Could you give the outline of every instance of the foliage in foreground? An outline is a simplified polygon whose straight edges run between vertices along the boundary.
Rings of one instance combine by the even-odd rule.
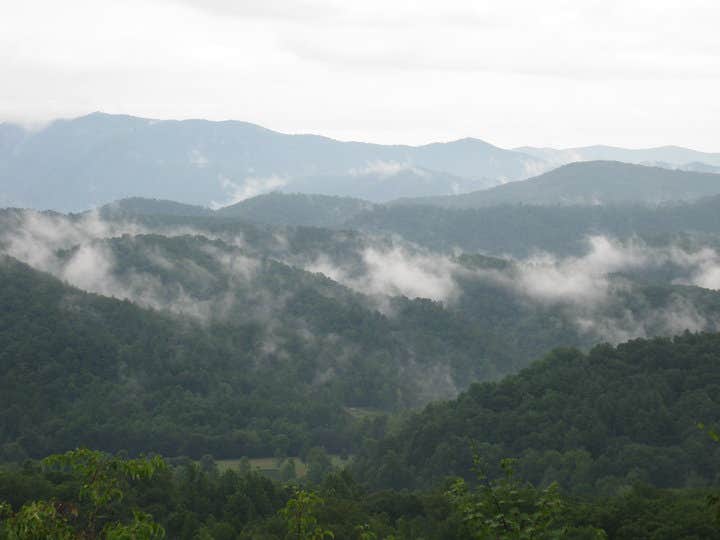
[[[166,468],[165,462],[159,457],[144,459],[124,459],[88,449],[80,449],[63,454],[51,456],[42,461],[45,471],[68,473],[79,482],[76,501],[43,500],[26,502],[15,514],[7,503],[0,504],[0,513],[4,517],[0,531],[10,540],[29,540],[50,538],[63,540],[75,538],[117,540],[141,539],[146,540],[162,540],[165,536],[165,529],[153,521],[151,516],[137,509],[132,509],[132,518],[126,522],[121,521],[118,509],[122,503],[128,483],[152,479],[157,472]]]
[[[474,458],[475,470],[479,484],[473,491],[464,480],[459,479],[453,483],[448,493],[451,502],[461,515],[471,537],[479,539],[500,538],[511,540],[549,540],[559,538],[574,538],[592,540],[602,540],[608,537],[603,530],[593,527],[576,527],[571,524],[566,513],[567,504],[560,495],[558,485],[554,483],[544,489],[538,489],[530,484],[519,481],[514,475],[513,460],[507,459],[502,460],[501,465],[504,475],[496,480],[490,480],[482,470],[480,457],[475,453]]]
[[[131,459],[83,449],[45,459],[39,467],[28,461],[22,468],[0,468],[0,499],[9,501],[0,504],[0,540],[81,539],[114,540],[159,540],[165,537],[183,540],[211,539],[326,540],[334,538],[356,540],[456,540],[472,538],[603,540],[720,538],[712,506],[707,503],[711,490],[666,490],[637,486],[621,496],[586,500],[566,497],[556,484],[540,489],[515,477],[512,460],[503,461],[504,476],[493,480],[480,472],[481,455],[475,459],[477,477],[472,483],[459,479],[426,491],[368,491],[353,480],[347,470],[329,472],[321,482],[307,485],[279,484],[252,472],[241,475],[231,469],[221,474],[207,459],[202,466],[192,461],[172,467],[159,458]]]

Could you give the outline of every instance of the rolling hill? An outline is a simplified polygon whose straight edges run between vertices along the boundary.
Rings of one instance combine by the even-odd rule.
[[[220,209],[216,210],[214,215],[221,218],[241,219],[251,222],[275,225],[284,225],[326,227],[341,227],[347,220],[365,211],[370,210],[375,206],[364,200],[332,196],[305,194],[286,194],[274,192],[269,194],[260,195]]]
[[[527,180],[510,183],[488,189],[460,195],[397,200],[395,204],[415,204],[440,206],[448,208],[475,208],[510,204],[541,205],[657,204],[695,200],[707,196],[720,194],[720,175],[688,171],[672,170],[611,161],[590,161],[568,164]]]
[[[525,257],[539,251],[551,252],[559,255],[580,254],[587,248],[587,236],[602,235],[619,238],[639,237],[652,242],[669,242],[697,236],[699,242],[715,245],[720,234],[720,197],[714,196],[690,203],[681,203],[650,207],[646,205],[572,205],[564,206],[506,205],[485,207],[474,209],[450,209],[433,206],[410,205],[380,206],[356,216],[346,222],[345,227],[375,234],[394,234],[434,250],[450,253],[457,249],[465,251]]]
[[[507,457],[517,458],[516,469],[520,476],[542,486],[556,480],[566,489],[582,495],[613,495],[641,482],[666,487],[711,484],[720,461],[720,449],[696,424],[702,422],[713,425],[720,414],[719,385],[720,334],[692,335],[688,334],[672,339],[636,340],[613,347],[602,345],[585,354],[575,350],[558,350],[516,375],[495,383],[476,384],[455,400],[431,405],[372,446],[356,462],[357,473],[376,486],[402,488],[431,485],[449,476],[470,476],[473,465],[473,447],[488,474],[496,475],[500,459]]]

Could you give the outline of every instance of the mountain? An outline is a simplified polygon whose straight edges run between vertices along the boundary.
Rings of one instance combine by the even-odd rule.
[[[451,194],[460,190],[475,189],[505,180],[525,178],[542,165],[540,160],[519,152],[501,149],[475,139],[418,146],[393,146],[339,141],[315,135],[291,135],[279,133],[248,123],[234,121],[214,122],[204,120],[160,121],[129,116],[95,113],[75,119],[56,121],[37,131],[30,131],[11,124],[0,124],[0,203],[31,208],[79,211],[129,197],[170,199],[187,204],[224,206],[254,195],[276,189],[333,195],[351,195],[375,201],[384,200],[388,197]],[[397,175],[402,188],[389,189]]]
[[[667,146],[644,149],[631,149],[609,146],[597,145],[593,146],[564,149],[525,147],[516,148],[517,151],[534,156],[556,166],[579,161],[619,161],[636,164],[651,163],[662,163],[671,168],[681,168],[692,163],[701,163],[708,166],[720,166],[720,154],[702,152],[676,146]]]
[[[720,379],[720,334],[692,335],[688,334],[672,339],[636,340],[613,347],[604,344],[585,354],[576,350],[560,349],[516,375],[495,383],[476,384],[455,400],[432,405],[405,421],[401,426],[366,449],[366,453],[356,459],[356,473],[375,486],[401,488],[432,485],[448,476],[469,476],[473,469],[473,449],[488,473],[498,474],[497,465],[505,456],[518,459],[514,467],[520,476],[540,486],[556,480],[567,490],[584,495],[612,495],[641,482],[663,487],[713,484],[714,473],[720,465],[720,448],[696,425],[701,422],[714,426],[720,412],[717,390]]]
[[[457,193],[463,193],[498,185],[499,180],[465,178],[413,166],[399,165],[391,163],[375,164],[371,167],[348,174],[321,175],[295,178],[286,186],[281,189],[309,194],[320,193],[346,197],[365,199],[379,204],[400,197],[407,193],[421,193],[425,196],[439,196]]]
[[[257,223],[264,223],[274,225],[285,225],[327,227],[340,227],[349,219],[364,211],[373,209],[374,205],[366,201],[344,197],[306,194],[286,194],[275,192],[268,194],[260,195],[217,210],[213,215],[223,218],[235,218]]]
[[[79,118],[55,121],[40,130],[29,130],[13,124],[0,124],[0,205],[64,211],[80,211],[130,197],[174,200],[185,204],[218,208],[273,190],[361,198],[378,204],[399,198],[433,197],[464,193],[530,177],[571,161],[614,160],[636,163],[668,164],[674,168],[712,172],[720,163],[720,156],[677,147],[637,150],[600,146],[561,150],[542,148],[503,149],[474,138],[419,146],[385,145],[338,141],[321,136],[283,134],[249,123],[234,121],[215,122],[203,120],[163,121],[120,115],[95,113]]]
[[[344,226],[374,234],[399,235],[409,241],[440,252],[451,253],[455,250],[526,257],[538,251],[550,252],[559,255],[578,255],[587,251],[587,237],[599,235],[622,239],[641,238],[650,243],[686,242],[694,237],[702,245],[717,245],[717,239],[720,234],[720,195],[688,203],[669,204],[654,207],[643,205],[542,206],[526,205],[506,205],[485,207],[474,209],[450,209],[433,206],[380,206],[351,218]]]
[[[283,226],[282,236],[304,245],[299,251],[311,257],[320,257],[325,249],[337,253],[363,249],[362,238],[366,235],[400,236],[408,241],[442,253],[453,253],[457,248],[470,253],[508,254],[524,258],[538,249],[563,256],[582,254],[587,250],[587,237],[600,235],[620,239],[641,238],[650,243],[677,241],[716,245],[714,238],[720,234],[720,196],[707,197],[696,201],[652,206],[638,204],[538,206],[532,205],[503,205],[469,209],[449,209],[433,206],[405,205],[377,205],[351,198],[273,192],[255,197],[214,211],[206,208],[150,199],[129,199],[115,202],[100,209],[100,216],[109,220],[136,220],[146,229],[163,233],[184,227],[186,231],[201,230],[212,236],[241,236],[262,254],[283,257],[283,253],[277,251],[276,230],[250,227],[249,223]],[[337,230],[304,231],[306,226]]]
[[[198,206],[179,203],[174,201],[166,200],[150,199],[138,197],[132,197],[113,202],[102,207],[100,210],[103,215],[108,217],[135,216],[163,216],[196,217],[209,216],[213,215],[213,211],[209,208]]]
[[[212,270],[213,259],[204,266],[191,265],[209,257],[194,239],[123,238],[106,248],[124,256],[123,263],[103,280],[117,294],[135,291],[158,309],[144,309],[128,301],[85,293],[7,257],[0,260],[2,314],[0,318],[0,366],[4,372],[0,386],[1,448],[19,444],[22,452],[35,456],[85,445],[112,451],[124,449],[134,452],[161,451],[167,455],[264,456],[280,452],[296,455],[304,448],[321,444],[330,451],[351,451],[355,445],[352,409],[366,407],[379,411],[409,398],[426,400],[447,385],[434,377],[445,372],[436,362],[439,350],[460,352],[472,336],[469,332],[454,345],[441,335],[422,335],[412,326],[422,322],[459,327],[437,307],[406,300],[397,302],[398,316],[390,320],[360,303],[354,295],[327,279],[269,261],[253,264],[239,255],[227,262],[257,269],[256,277],[215,270],[204,282],[197,279],[202,267]],[[183,271],[170,272],[161,265],[173,252]],[[423,383],[430,392],[424,399],[413,386]],[[72,261],[78,251],[63,254]],[[233,253],[216,244],[221,254]],[[152,274],[148,274],[148,264],[156,264]],[[401,356],[409,362],[401,368]],[[463,354],[474,354],[471,346]]]
[[[440,206],[450,208],[472,208],[508,204],[541,205],[580,205],[640,203],[653,205],[670,202],[695,200],[706,196],[720,194],[720,175],[643,166],[611,161],[591,161],[568,164],[527,180],[510,183],[484,190],[460,195],[397,200],[395,204],[416,204]]]
[[[0,368],[5,373],[0,390],[0,418],[18,420],[0,434],[0,451],[11,455],[19,444],[23,452],[38,456],[82,444],[105,449],[221,457],[293,455],[318,444],[336,453],[358,449],[357,422],[369,414],[398,411],[453,397],[474,381],[495,380],[524,366],[548,350],[561,345],[587,348],[600,342],[720,328],[720,289],[715,271],[720,259],[711,242],[655,245],[597,237],[586,243],[585,252],[568,257],[495,258],[471,253],[458,254],[446,238],[445,252],[431,251],[390,234],[368,233],[356,230],[249,223],[253,200],[239,206],[240,218],[169,202],[133,199],[99,211],[68,215],[12,209],[0,211],[0,250],[8,255],[0,265]],[[404,207],[363,210],[364,201],[297,195],[267,195],[255,200],[264,215],[277,203],[276,216],[307,220],[313,206],[324,221],[333,221],[339,212],[360,211],[354,219],[380,211],[413,210],[432,226],[434,211],[449,215],[484,212]]]
[[[709,165],[705,163],[701,162],[690,162],[674,167],[680,170],[709,173],[720,174],[720,166],[714,165]],[[650,163],[648,164],[652,166],[654,164]],[[663,165],[655,165],[658,166],[665,166]],[[673,168],[671,167],[665,167],[668,168]]]
[[[283,226],[304,226],[334,228],[341,227],[346,221],[362,212],[373,209],[375,205],[363,200],[344,197],[312,194],[271,192],[267,194],[259,195],[231,205],[214,210],[206,207],[185,204],[172,201],[134,197],[112,202],[99,208],[99,216],[108,220],[115,220],[145,218],[152,220],[173,220],[182,222],[183,218],[195,218],[206,224],[214,219]]]

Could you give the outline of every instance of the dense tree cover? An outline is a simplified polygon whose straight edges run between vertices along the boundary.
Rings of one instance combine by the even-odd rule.
[[[589,495],[618,493],[639,481],[662,487],[717,485],[720,468],[720,449],[696,426],[700,422],[712,425],[720,416],[720,334],[688,334],[672,339],[636,340],[614,347],[602,344],[586,354],[570,349],[557,350],[518,374],[496,383],[474,384],[454,401],[434,404],[410,418],[396,430],[367,447],[355,464],[357,474],[374,485],[398,488],[430,485],[449,475],[465,476],[472,465],[471,445],[475,442],[479,453],[491,469],[504,456],[516,457],[520,476],[542,486],[554,480],[571,492]]]
[[[220,473],[211,459],[202,459],[202,465],[188,460],[174,460],[168,464],[159,458],[131,460],[82,449],[36,462],[0,467],[0,540],[102,538],[139,540],[169,538],[183,540],[206,539],[308,539],[329,538],[359,540],[389,539],[404,540],[445,540],[479,538],[593,540],[603,538],[630,540],[641,538],[661,540],[720,538],[720,529],[707,498],[716,492],[708,489],[659,490],[639,483],[618,496],[581,499],[567,496],[555,486],[540,489],[510,473],[501,479],[467,483],[458,480],[421,491],[371,491],[355,481],[347,470],[331,471],[316,483],[302,481],[282,484],[252,472],[228,470]]]
[[[452,383],[434,380],[432,375],[450,373],[457,381],[491,378],[515,366],[500,341],[429,300],[394,299],[392,318],[370,308],[354,294],[322,276],[309,274],[270,260],[261,261],[262,270],[246,289],[259,296],[243,293],[240,284],[231,289],[238,297],[224,317],[207,323],[140,308],[129,302],[84,293],[6,257],[0,266],[3,287],[0,291],[0,365],[4,374],[0,384],[0,439],[4,456],[9,459],[43,455],[85,444],[106,450],[157,451],[170,455],[237,457],[243,455],[295,455],[317,444],[335,452],[350,451],[358,444],[353,409],[367,408],[391,411],[421,403],[456,389]],[[193,238],[127,237],[113,241],[121,263],[113,279],[122,277],[126,269],[148,264],[139,254],[180,252],[197,255],[198,266],[204,253]],[[170,275],[157,268],[153,276],[171,290],[170,283],[178,283],[201,298],[231,291],[221,277],[203,284],[178,271]],[[279,310],[259,319],[247,315],[281,297]]]
[[[320,256],[360,279],[369,271],[362,261],[363,239],[353,236],[344,244],[322,229],[298,228],[290,241],[295,247],[275,256],[296,266],[265,256],[255,247],[239,249],[223,241],[197,236],[166,237],[159,235],[125,236],[98,242],[99,247],[106,248],[113,258],[112,277],[130,290],[155,280],[160,284],[150,289],[160,306],[173,310],[191,298],[190,314],[204,307],[215,319],[227,324],[250,320],[288,329],[305,326],[316,336],[330,336],[344,340],[333,344],[333,355],[342,355],[359,344],[382,349],[403,365],[411,356],[416,369],[405,369],[405,375],[394,384],[407,384],[403,406],[421,404],[433,399],[448,397],[471,380],[495,378],[524,366],[548,350],[561,345],[588,347],[606,338],[610,332],[594,332],[577,325],[578,314],[572,303],[538,301],[480,271],[497,270],[510,280],[516,279],[516,266],[508,260],[466,254],[457,259],[470,273],[458,271],[454,277],[460,293],[452,301],[441,303],[426,299],[370,298],[352,292],[330,279],[298,268]],[[678,311],[677,305],[692,305],[697,312],[692,328],[712,331],[720,317],[720,293],[702,288],[672,285],[673,279],[686,276],[666,270],[654,277],[644,270],[633,276],[616,277],[613,298],[597,303],[589,317],[606,320],[611,325],[621,326],[619,318],[631,319],[643,327],[630,331],[631,335],[661,335],[686,329],[680,323],[667,325],[661,314]],[[369,406],[394,406],[396,396],[374,397],[364,402]],[[450,385],[427,384],[427,378],[445,371],[450,377]],[[373,249],[392,248],[381,243]],[[72,257],[76,248],[64,254]]]
[[[504,287],[491,277],[480,278],[474,275],[457,278],[463,293],[447,309],[461,319],[492,331],[491,337],[497,336],[496,345],[510,357],[514,372],[559,345],[587,349],[598,343],[624,341],[632,337],[672,335],[687,330],[717,331],[720,318],[720,292],[699,287],[675,285],[670,282],[683,273],[670,268],[607,276],[606,284],[609,294],[581,300],[569,295],[563,298],[531,298],[523,293],[521,287]],[[478,256],[465,256],[460,259],[471,268],[499,269],[507,279],[519,279],[520,273],[506,260]],[[546,286],[551,293],[563,283],[555,282]],[[541,274],[524,279],[541,281],[545,277]],[[588,322],[587,327],[581,324],[581,320]],[[566,280],[575,277],[568,274]]]
[[[560,254],[580,254],[586,250],[585,237],[591,234],[604,234],[621,238],[638,236],[649,239],[693,233],[717,235],[720,231],[720,197],[711,197],[697,202],[653,207],[634,205],[550,206],[516,205],[504,205],[478,209],[455,210],[426,206],[381,206],[352,218],[344,225],[349,228],[378,233],[396,233],[413,242],[442,251],[448,251],[458,248],[471,252],[507,253],[522,257],[536,250],[545,250]]]
[[[110,294],[124,293],[161,311],[149,311],[119,300],[85,294],[7,258],[0,267],[4,286],[0,291],[0,365],[3,369],[0,415],[8,421],[0,427],[0,447],[6,457],[39,456],[85,444],[106,450],[159,451],[167,455],[234,457],[245,455],[296,455],[317,444],[336,452],[354,451],[361,438],[355,426],[358,409],[395,411],[453,395],[474,380],[491,380],[519,369],[546,350],[562,344],[586,347],[598,339],[574,324],[575,314],[558,305],[530,301],[493,281],[464,277],[457,280],[463,294],[448,306],[427,299],[387,298],[382,314],[374,301],[329,279],[264,256],[252,247],[239,249],[222,240],[198,236],[127,235],[88,244],[113,264],[93,279],[96,286]],[[611,318],[616,310],[640,320],[668,308],[679,297],[712,321],[720,311],[720,293],[697,288],[665,285],[635,286],[599,314]],[[335,232],[306,228],[292,238],[300,253],[332,244]],[[468,268],[508,270],[508,261],[467,255],[458,261]],[[73,258],[79,247],[58,251],[59,262]],[[339,250],[336,256],[352,265],[352,254]],[[663,332],[663,328],[646,328],[651,333]]]
[[[67,499],[69,489],[64,491],[62,501],[57,499],[25,501],[17,511],[8,502],[0,501],[0,526],[0,537],[11,540],[50,539],[70,540],[74,538],[116,540],[133,539],[160,540],[166,536],[162,526],[154,522],[152,516],[135,508],[131,509],[131,518],[126,518],[130,510],[122,505],[125,494],[130,482],[151,481],[157,473],[166,469],[165,461],[156,456],[150,459],[125,459],[85,449],[79,449],[60,455],[50,456],[42,461],[44,472],[67,479],[74,496]],[[1,472],[3,482],[9,479]],[[17,499],[17,494],[11,494]]]
[[[691,202],[660,205],[624,204],[545,206],[526,204],[505,204],[476,209],[449,209],[436,206],[403,204],[363,206],[357,200],[346,198],[321,197],[322,209],[316,213],[309,210],[317,201],[311,196],[274,194],[248,200],[239,204],[249,208],[241,213],[228,211],[202,216],[203,208],[192,207],[182,215],[182,205],[168,202],[166,208],[157,209],[159,201],[132,200],[120,206],[127,211],[119,215],[112,204],[101,211],[105,217],[132,219],[153,226],[191,226],[217,233],[224,231],[247,234],[251,244],[264,251],[273,247],[273,229],[265,228],[261,224],[287,225],[282,231],[288,236],[289,246],[298,252],[315,245],[342,250],[342,243],[350,240],[347,251],[357,246],[362,235],[354,231],[365,231],[378,234],[397,234],[412,242],[440,251],[450,252],[458,248],[471,252],[485,252],[523,256],[538,249],[560,254],[580,254],[586,249],[585,238],[589,235],[603,234],[620,238],[638,236],[650,241],[682,240],[689,235],[717,244],[716,236],[720,231],[720,198],[714,196]],[[347,230],[342,233],[302,226],[310,225]]]
[[[284,194],[276,192],[257,196],[217,210],[214,215],[223,218],[235,218],[245,220],[249,222],[277,225],[285,225],[323,227],[340,227],[350,218],[364,211],[371,209],[374,205],[364,200],[347,197],[308,194],[304,193]]]
[[[500,479],[489,480],[479,466],[480,458],[476,453],[474,458],[478,484],[475,490],[470,489],[464,480],[460,479],[453,483],[448,491],[451,502],[461,513],[469,538],[485,539],[494,538],[503,538],[520,540],[529,539],[582,538],[602,540],[607,538],[603,530],[592,526],[576,526],[567,516],[567,506],[563,500],[555,483],[542,490],[538,490],[531,484],[519,480],[514,476],[513,461],[505,458],[501,463],[504,474]]]
[[[339,228],[345,221],[363,211],[372,209],[374,205],[368,201],[346,197],[298,193],[288,194],[277,192],[273,192],[253,197],[215,210],[201,206],[189,205],[167,200],[150,199],[138,197],[126,198],[100,207],[100,213],[103,217],[111,219],[128,219],[140,216],[186,217],[191,218],[208,217],[259,224]]]
[[[289,363],[270,358],[266,363],[256,364],[254,354],[260,349],[261,328],[256,324],[229,327],[216,325],[208,327],[140,308],[128,302],[83,293],[9,259],[3,259],[0,268],[3,286],[0,290],[0,368],[4,374],[0,381],[0,433],[4,457],[16,459],[26,454],[38,456],[84,444],[108,450],[161,451],[166,454],[199,456],[209,452],[218,456],[271,455],[276,451],[296,454],[309,440],[338,451],[351,445],[351,418],[330,389],[313,383],[312,367],[303,362]],[[297,344],[298,358],[314,359],[312,352],[302,353],[302,343]]]

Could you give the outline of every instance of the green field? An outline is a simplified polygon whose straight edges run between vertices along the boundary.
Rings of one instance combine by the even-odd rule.
[[[285,461],[274,457],[263,457],[247,459],[252,469],[269,476],[275,478],[279,472],[279,468]],[[228,470],[241,470],[243,466],[243,458],[238,459],[228,459],[216,460],[216,464],[220,473]],[[300,457],[292,456],[286,459],[293,459],[295,463],[296,473],[298,478],[304,477],[307,472],[307,465]],[[334,467],[342,467],[348,463],[350,458],[344,459],[338,455],[330,455]]]

